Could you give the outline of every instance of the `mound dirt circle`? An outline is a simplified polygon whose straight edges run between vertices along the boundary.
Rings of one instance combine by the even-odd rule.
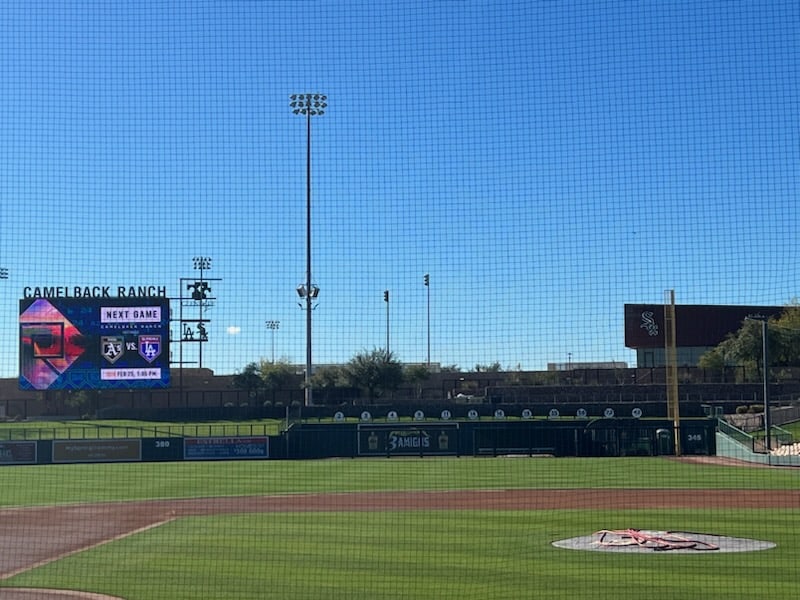
[[[551,543],[555,547],[572,550],[595,551],[617,553],[687,554],[694,553],[716,553],[749,552],[769,549],[776,547],[773,542],[693,532],[630,529],[613,531],[603,530],[590,535],[580,536],[558,541]]]

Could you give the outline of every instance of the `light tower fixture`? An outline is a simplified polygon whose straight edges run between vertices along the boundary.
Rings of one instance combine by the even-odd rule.
[[[193,264],[193,269],[201,271],[201,279],[203,271],[212,269],[211,268],[212,257],[198,256],[192,258]]]
[[[311,383],[312,366],[312,303],[319,293],[319,288],[312,284],[312,274],[311,215],[311,116],[323,116],[327,107],[327,96],[317,93],[307,93],[305,94],[291,94],[290,99],[290,106],[294,114],[306,116],[307,141],[306,154],[306,282],[297,287],[297,291],[301,298],[305,300],[306,322],[306,361],[304,381],[305,393],[305,406],[313,406],[313,399]]]
[[[276,320],[268,320],[264,322],[266,326],[272,333],[272,363],[275,364],[275,331],[279,329],[280,321]]]
[[[315,285],[311,285],[308,289],[305,284],[300,284],[297,288],[297,292],[300,298],[304,298],[309,297],[313,299],[317,298],[319,291],[319,287]]]

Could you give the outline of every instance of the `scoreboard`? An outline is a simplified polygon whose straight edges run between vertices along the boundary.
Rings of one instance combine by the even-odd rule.
[[[169,298],[160,297],[112,298],[27,298],[20,300],[20,340],[19,385],[22,390],[132,388],[165,388],[169,386],[169,325],[170,317]]]

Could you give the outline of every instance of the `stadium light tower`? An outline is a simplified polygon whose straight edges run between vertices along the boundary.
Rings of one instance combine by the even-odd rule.
[[[428,368],[430,368],[431,360],[431,351],[430,353],[431,344],[430,339],[431,341],[430,312],[430,275],[426,273],[424,276],[423,280],[427,293],[427,350],[426,361]]]
[[[305,300],[306,322],[306,361],[304,381],[305,387],[305,406],[313,406],[313,399],[311,383],[312,365],[312,303],[319,293],[319,288],[312,283],[311,255],[312,257],[311,244],[311,116],[323,116],[327,105],[327,96],[314,92],[313,94],[294,94],[290,96],[290,105],[295,115],[304,115],[306,119],[307,137],[306,162],[306,281],[297,288],[298,295]]]
[[[280,321],[276,320],[267,320],[265,323],[267,328],[272,331],[272,363],[275,364],[275,331],[280,327]]]
[[[386,304],[386,351],[388,356],[390,349],[390,294],[389,290],[385,290],[383,294],[384,301]]]

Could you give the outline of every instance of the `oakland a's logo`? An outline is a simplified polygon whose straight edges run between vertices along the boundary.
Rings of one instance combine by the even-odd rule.
[[[138,352],[147,362],[153,362],[161,353],[161,335],[140,335],[138,338]]]
[[[111,363],[115,363],[124,353],[124,338],[120,336],[101,336],[101,353],[104,358]]]

